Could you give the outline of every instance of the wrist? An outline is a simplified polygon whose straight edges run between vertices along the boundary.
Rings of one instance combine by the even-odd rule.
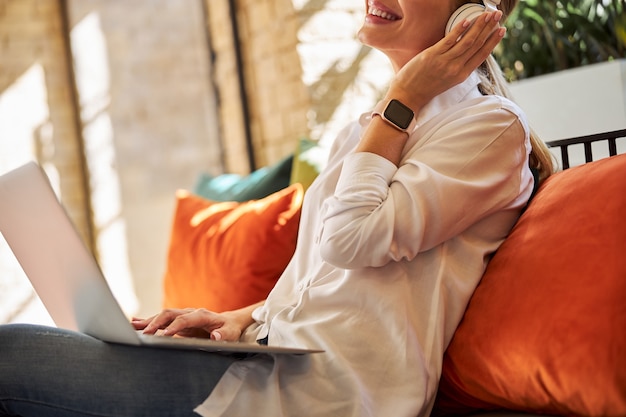
[[[420,96],[418,92],[414,89],[410,90],[406,89],[398,82],[395,80],[392,82],[383,99],[384,101],[388,101],[395,99],[401,102],[412,110],[417,117],[421,108],[430,100]]]
[[[255,309],[263,305],[265,301],[235,310],[223,312],[222,314],[227,317],[239,327],[242,331],[249,326],[255,322],[254,317],[253,319],[252,315]]]
[[[379,116],[383,121],[397,130],[410,136],[417,126],[417,123],[414,111],[399,100],[394,98],[389,100],[383,100],[377,104],[372,113],[372,117]]]

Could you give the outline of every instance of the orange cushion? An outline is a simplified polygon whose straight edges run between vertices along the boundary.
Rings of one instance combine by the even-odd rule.
[[[303,193],[301,184],[294,184],[265,198],[242,203],[234,202],[213,202],[183,191],[177,192],[177,201],[170,241],[164,284],[164,308],[202,307],[215,311],[226,311],[253,304],[265,298],[288,263],[295,250]]]
[[[626,416],[626,155],[619,155],[557,173],[544,183],[528,208],[493,258],[471,300],[465,315],[445,355],[442,378],[434,415],[457,415],[478,410],[506,409],[555,415],[602,416]]]

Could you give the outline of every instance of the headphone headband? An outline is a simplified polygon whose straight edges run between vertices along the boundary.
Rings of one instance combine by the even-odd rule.
[[[495,11],[497,10],[497,6],[501,3],[501,0],[483,0],[483,4],[484,4],[486,9],[490,11]]]
[[[472,20],[485,11],[494,12],[498,10],[497,6],[501,4],[501,0],[482,0],[482,4],[474,3],[466,3],[455,11],[450,18],[446,26],[445,33],[449,33],[453,27],[464,19]]]

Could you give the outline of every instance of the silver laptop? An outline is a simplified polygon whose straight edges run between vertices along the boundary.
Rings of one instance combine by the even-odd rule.
[[[251,343],[217,341],[201,338],[188,338],[145,335],[134,330],[111,291],[96,261],[81,239],[55,194],[45,173],[37,163],[30,162],[0,177],[0,232],[6,240],[53,320],[58,327],[79,331],[104,341],[132,345],[148,345],[154,347],[244,353],[299,354],[321,352],[321,350],[268,346]]]

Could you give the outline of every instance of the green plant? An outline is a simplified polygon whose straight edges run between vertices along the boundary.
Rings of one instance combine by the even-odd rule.
[[[522,79],[566,69],[626,57],[626,0],[521,0],[518,6],[507,22],[507,34],[494,54],[509,80]]]

